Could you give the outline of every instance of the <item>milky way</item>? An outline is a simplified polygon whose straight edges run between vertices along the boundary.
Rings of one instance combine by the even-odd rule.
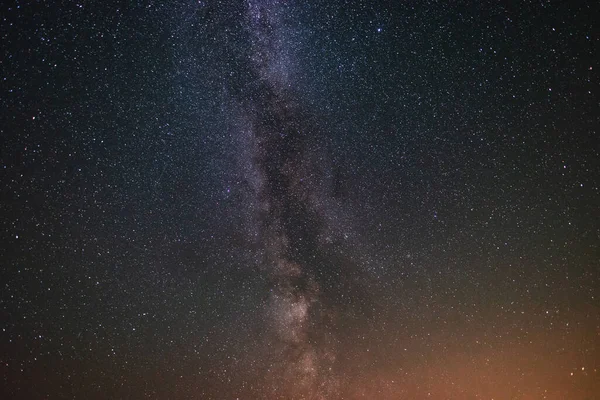
[[[472,2],[329,0],[147,0],[132,2],[1,2],[0,11],[0,399],[312,400],[597,399],[600,392],[600,222],[598,69],[597,5],[593,2]]]
[[[285,11],[285,1],[248,1],[248,22],[252,45],[251,63],[258,79],[253,84],[256,92],[250,100],[245,99],[243,111],[250,139],[251,175],[256,176],[255,195],[257,199],[256,222],[259,226],[257,239],[262,258],[259,262],[273,284],[266,305],[267,321],[272,327],[278,352],[273,360],[276,364],[270,378],[275,391],[282,381],[292,395],[303,395],[316,398],[334,394],[334,382],[329,379],[335,355],[330,343],[325,343],[321,331],[327,309],[321,301],[321,287],[318,282],[319,240],[324,222],[315,205],[319,195],[317,185],[321,179],[319,166],[311,159],[312,147],[319,133],[296,103],[288,71],[293,65],[284,37],[282,15]]]

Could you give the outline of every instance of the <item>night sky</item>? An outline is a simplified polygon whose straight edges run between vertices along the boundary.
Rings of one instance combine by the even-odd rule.
[[[196,0],[111,2],[83,1],[8,1],[0,5],[0,399],[219,399],[230,400],[447,399],[600,400],[600,37],[600,7],[593,1],[484,2],[328,0]]]

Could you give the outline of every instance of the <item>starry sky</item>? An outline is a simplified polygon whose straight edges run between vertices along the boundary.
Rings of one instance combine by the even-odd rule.
[[[317,0],[197,0],[101,2],[83,1],[10,1],[0,4],[0,397],[10,399],[303,399],[307,400],[400,399],[600,399],[600,127],[598,5],[593,2],[548,1],[488,2]]]

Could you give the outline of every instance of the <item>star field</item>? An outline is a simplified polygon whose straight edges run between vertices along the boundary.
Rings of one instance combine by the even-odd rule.
[[[593,28],[600,10],[593,2],[406,2],[258,0],[178,1],[166,2],[9,2],[0,6],[0,387],[0,397],[11,399],[464,399],[598,399],[600,391],[600,111],[598,78],[600,41]]]

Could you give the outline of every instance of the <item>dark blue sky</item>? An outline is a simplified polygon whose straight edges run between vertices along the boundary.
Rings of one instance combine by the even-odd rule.
[[[0,6],[0,322],[0,398],[252,399],[593,398],[599,390],[600,199],[598,63],[599,39],[593,28],[599,8],[591,2],[523,2],[507,5],[490,2],[385,2],[355,1],[204,1],[158,2],[10,2]]]

